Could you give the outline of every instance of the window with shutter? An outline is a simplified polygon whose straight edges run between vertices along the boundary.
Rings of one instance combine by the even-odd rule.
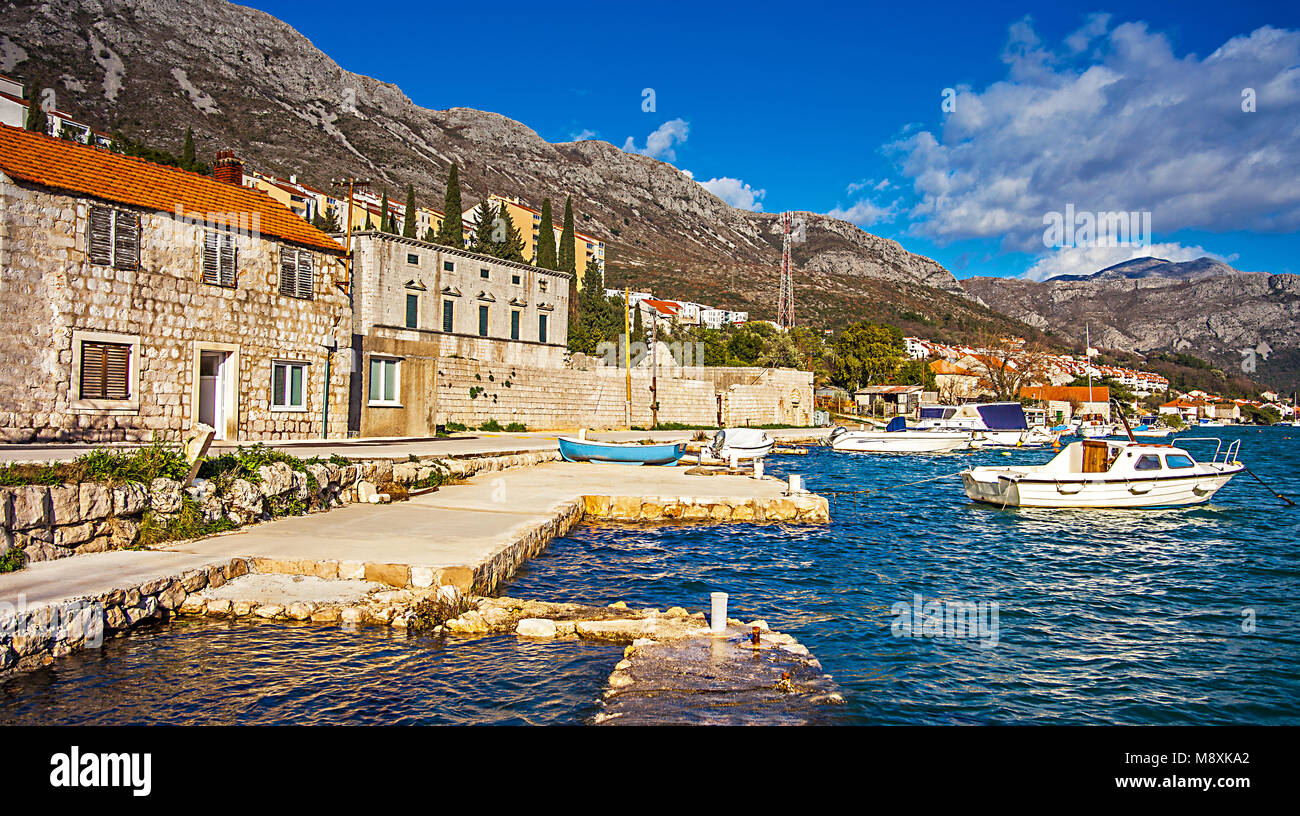
[[[220,269],[220,282],[222,286],[236,287],[237,253],[237,245],[233,235],[223,233],[219,235],[220,243],[219,265]]]
[[[88,255],[92,264],[101,265],[111,265],[113,244],[112,236],[113,228],[113,211],[105,208],[91,207],[89,215]]]
[[[139,245],[139,218],[133,213],[119,210],[114,212],[113,267],[120,270],[129,270],[136,269],[138,265]]]
[[[205,283],[229,287],[236,287],[237,245],[233,235],[213,230],[205,231],[203,255],[203,279]]]
[[[81,358],[80,399],[126,400],[130,397],[129,379],[130,345],[93,342],[83,342]]]
[[[295,251],[288,248],[282,248],[279,281],[279,290],[282,295],[296,296],[297,288],[297,260]]]
[[[298,250],[298,266],[297,297],[304,299],[312,299],[314,294],[314,259],[313,254]]]

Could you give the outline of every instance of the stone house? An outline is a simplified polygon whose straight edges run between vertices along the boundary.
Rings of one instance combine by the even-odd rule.
[[[556,370],[565,367],[571,275],[377,231],[366,231],[352,235],[354,294],[351,349],[352,384],[348,426],[350,434],[364,437],[433,436],[439,423],[436,378],[440,376],[439,360],[473,360],[518,368]]]
[[[219,156],[213,178],[18,129],[0,126],[0,309],[6,329],[0,337],[0,438],[10,442],[147,440],[157,432],[183,438],[199,423],[214,426],[218,439],[255,440],[342,436],[346,430],[350,357],[347,352],[351,309],[343,278],[342,246],[266,195],[242,186],[242,164],[229,153]]]

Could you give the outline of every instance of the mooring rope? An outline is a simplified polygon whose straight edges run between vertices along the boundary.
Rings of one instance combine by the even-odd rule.
[[[1276,497],[1281,499],[1291,506],[1297,506],[1296,502],[1275,490],[1261,478],[1255,474],[1248,468],[1243,465],[1243,470],[1252,476],[1257,481]]]

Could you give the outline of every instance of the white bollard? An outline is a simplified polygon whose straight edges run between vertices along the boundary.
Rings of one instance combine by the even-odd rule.
[[[739,454],[733,451],[730,456],[730,469],[734,470],[739,468]]]
[[[788,481],[790,494],[800,493],[804,491],[802,479],[802,476],[798,474],[789,474]]]
[[[713,592],[711,595],[711,631],[715,633],[721,633],[725,631],[727,626],[727,616],[728,594],[724,592]]]
[[[578,440],[583,441],[585,440],[586,428],[580,428],[578,431],[578,437],[577,435]]]
[[[754,465],[753,478],[762,480],[764,477],[764,464],[762,458],[756,458],[754,461]]]

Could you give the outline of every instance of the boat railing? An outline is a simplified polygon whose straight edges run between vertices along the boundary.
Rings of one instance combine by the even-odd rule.
[[[1237,462],[1241,442],[1240,438],[1233,440],[1224,448],[1223,439],[1216,437],[1181,437],[1177,440],[1180,445],[1185,442],[1212,441],[1216,443],[1216,450],[1211,460],[1211,464],[1232,464]]]

